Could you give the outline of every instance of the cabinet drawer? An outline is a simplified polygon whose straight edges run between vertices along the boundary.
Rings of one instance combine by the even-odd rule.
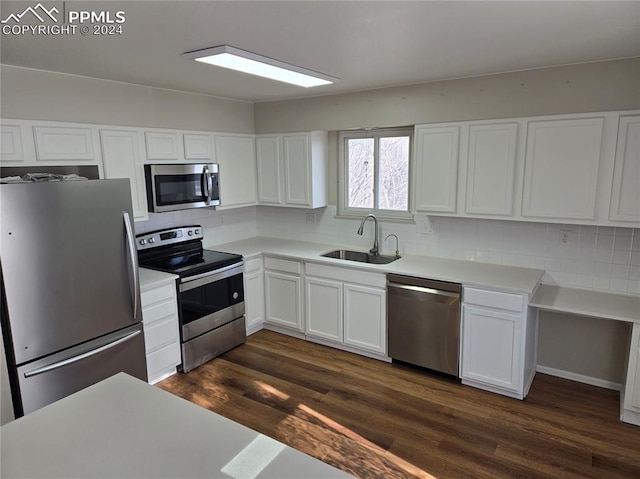
[[[463,294],[463,302],[467,304],[471,304],[517,312],[521,312],[523,309],[523,299],[522,295],[485,290],[465,287]]]
[[[159,303],[143,309],[143,321],[146,326],[151,326],[155,322],[169,317],[176,318],[176,302],[172,300]]]
[[[296,261],[289,260],[276,258],[266,257],[265,260],[265,269],[287,272],[295,274],[301,274],[301,263]]]
[[[246,273],[258,270],[263,267],[262,266],[262,258],[260,258],[262,257],[245,260],[244,265],[244,269],[245,273]]]
[[[141,292],[141,302],[143,309],[147,306],[152,305],[159,302],[168,300],[172,300],[176,294],[176,288],[175,283],[170,283],[165,285],[145,291]]]
[[[178,341],[177,317],[170,317],[165,320],[156,322],[149,326],[145,325],[144,327],[145,345],[145,349],[147,353],[167,344]]]
[[[168,345],[151,353],[146,355],[148,376],[152,377],[162,370],[177,366],[180,362],[180,353],[179,344],[176,342]]]
[[[386,288],[386,276],[382,274],[347,268],[330,266],[314,263],[306,263],[305,270],[307,275],[333,279],[341,281],[354,283],[382,288]]]

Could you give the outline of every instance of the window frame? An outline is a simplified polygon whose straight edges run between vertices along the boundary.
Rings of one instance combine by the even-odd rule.
[[[396,127],[392,128],[365,129],[338,131],[338,194],[337,217],[360,218],[367,214],[374,213],[378,219],[398,221],[414,222],[414,215],[412,211],[412,185],[414,138],[414,127]],[[407,192],[407,210],[403,211],[384,209],[379,208],[379,196],[378,185],[380,173],[379,148],[379,141],[381,137],[409,136]],[[357,208],[348,206],[349,191],[349,171],[347,161],[348,139],[374,138],[374,208]]]

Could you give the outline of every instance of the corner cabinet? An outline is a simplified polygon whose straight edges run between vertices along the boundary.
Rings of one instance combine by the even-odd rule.
[[[303,337],[302,304],[303,299],[302,286],[302,263],[298,261],[270,257],[266,256],[264,260],[265,312],[265,328],[288,334],[300,332],[294,336]]]
[[[317,208],[327,206],[327,131],[314,131],[306,133],[299,133],[264,135],[257,135],[256,142],[257,183],[258,204],[276,206],[283,206],[305,208]]]
[[[256,191],[256,167],[254,135],[214,134],[216,160],[219,166],[220,202],[218,209],[255,205],[257,200]]]
[[[141,299],[148,378],[148,383],[153,384],[175,373],[181,361],[176,282],[174,274],[167,278],[146,286],[141,287]]]
[[[461,376],[463,384],[520,399],[526,397],[534,377],[537,353],[537,330],[536,315],[528,310],[528,295],[464,287],[462,311]]]
[[[305,333],[308,340],[380,359],[386,356],[387,347],[386,326],[386,278],[385,274],[368,272],[347,268],[342,268],[313,263],[305,263]]]

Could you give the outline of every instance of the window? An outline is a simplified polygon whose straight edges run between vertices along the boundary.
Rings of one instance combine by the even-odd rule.
[[[383,218],[411,218],[409,200],[409,169],[413,129],[384,129],[379,130],[366,130],[340,132],[340,138],[339,209],[339,215],[361,215],[372,212]]]

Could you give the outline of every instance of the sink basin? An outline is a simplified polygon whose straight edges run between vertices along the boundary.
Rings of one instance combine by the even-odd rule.
[[[373,255],[367,252],[344,250],[335,250],[321,255],[321,256],[330,258],[374,264],[387,264],[399,259],[399,256],[377,255]]]

